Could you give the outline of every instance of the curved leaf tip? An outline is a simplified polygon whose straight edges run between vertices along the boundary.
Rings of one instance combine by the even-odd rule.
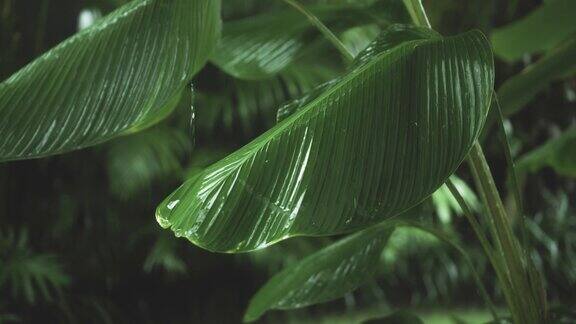
[[[159,206],[157,214],[160,223],[199,246],[212,251],[227,252],[243,252],[261,248],[292,236],[303,235],[328,235],[358,230],[396,215],[419,203],[437,189],[460,164],[477,138],[486,118],[494,82],[493,60],[489,43],[481,32],[473,31],[453,37],[410,40],[382,52],[374,53],[368,61],[339,79],[273,128],[233,154],[209,167],[195,179],[186,182]]]

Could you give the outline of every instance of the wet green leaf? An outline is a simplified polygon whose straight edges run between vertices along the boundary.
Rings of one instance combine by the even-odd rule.
[[[474,31],[452,37],[442,38],[437,37],[412,40],[377,53],[280,123],[239,150],[206,169],[197,177],[186,182],[165,200],[157,210],[156,217],[161,226],[168,228],[199,246],[212,251],[235,252],[255,250],[293,236],[304,235],[329,235],[359,230],[401,213],[424,199],[437,189],[460,164],[477,138],[486,118],[493,87],[493,62],[489,44],[481,33]]]
[[[116,136],[137,131],[158,121],[171,112],[186,84],[204,64],[219,36],[220,22],[220,0],[137,0],[129,3],[47,52],[0,84],[0,161],[31,158],[66,152],[100,143]]]
[[[318,40],[323,40],[314,26],[299,12],[291,8],[279,11],[263,14],[225,23],[222,38],[212,56],[211,61],[227,73],[237,78],[250,80],[267,78],[284,69],[303,54],[305,48],[312,46],[318,46]],[[343,30],[347,27],[368,23],[385,24],[389,23],[387,19],[398,21],[403,19],[402,11],[398,10],[394,1],[386,1],[373,6],[369,6],[373,1],[329,1],[321,5],[311,6],[310,10],[325,24],[335,31]]]

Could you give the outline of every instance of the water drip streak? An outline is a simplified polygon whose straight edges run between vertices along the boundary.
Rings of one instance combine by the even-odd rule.
[[[189,132],[191,140],[191,150],[194,150],[196,142],[196,135],[195,137],[196,129],[196,116],[195,99],[196,95],[193,83],[191,81],[189,85],[190,91],[190,115]]]

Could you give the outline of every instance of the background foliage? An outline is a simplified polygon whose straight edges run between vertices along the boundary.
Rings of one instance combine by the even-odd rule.
[[[273,274],[329,244],[338,238],[302,238],[290,240],[262,251],[234,256],[207,253],[159,229],[152,217],[155,207],[172,189],[230,151],[241,146],[275,123],[277,107],[343,72],[345,64],[336,51],[302,18],[297,40],[303,44],[278,73],[258,79],[225,73],[215,59],[195,77],[192,88],[187,88],[173,116],[147,131],[117,139],[97,147],[49,158],[0,164],[0,322],[142,322],[239,322],[251,296]],[[576,123],[576,79],[570,73],[554,79],[519,112],[508,119],[506,128],[513,139],[513,152],[522,171],[522,186],[528,218],[528,237],[537,266],[545,274],[550,301],[570,305],[576,304],[576,204],[575,161],[565,157],[575,149],[572,126]],[[450,309],[482,307],[469,269],[457,252],[425,233],[405,229],[394,232],[380,257],[376,279],[343,299],[298,311],[269,313],[261,322],[359,320],[393,308]],[[80,17],[104,15],[125,2],[121,0],[37,0],[31,1],[0,0],[0,79],[4,80],[26,64],[78,30]],[[517,20],[541,5],[541,1],[441,0],[424,2],[435,28],[448,35],[478,27],[489,36],[495,28]],[[468,249],[490,293],[502,301],[492,273],[471,231],[445,189],[440,189],[426,205],[422,220],[441,226]],[[392,6],[396,11],[372,10],[381,20],[369,21],[349,15],[352,21],[332,26],[347,45],[360,51],[388,22],[407,19],[401,5],[375,0],[376,8]],[[291,10],[280,1],[226,0],[222,8],[225,23],[269,12],[279,14]],[[538,52],[511,62],[496,59],[496,87],[544,55]],[[503,155],[492,134],[488,134],[486,150],[501,188],[506,188],[507,172]],[[314,5],[339,2],[335,0],[305,1]],[[474,194],[468,191],[467,201],[474,202]],[[459,175],[469,181],[466,171]]]

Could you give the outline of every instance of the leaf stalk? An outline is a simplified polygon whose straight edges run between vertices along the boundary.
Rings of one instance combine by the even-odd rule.
[[[288,4],[294,8],[307,17],[310,22],[338,49],[343,56],[347,62],[353,62],[354,56],[338,38],[335,34],[331,31],[311,12],[304,6],[295,0],[283,0]]]
[[[480,144],[476,140],[469,154],[470,166],[488,213],[488,223],[495,249],[491,247],[481,230],[480,225],[474,217],[453,184],[449,181],[447,184],[450,190],[460,204],[491,262],[495,270],[501,285],[514,322],[519,323],[546,323],[546,305],[544,289],[541,284],[540,277],[528,255],[514,234],[512,225],[504,207],[491,172]],[[419,26],[431,28],[421,0],[404,0],[405,5],[414,23]],[[517,191],[516,201],[518,209],[521,210],[521,201]],[[511,158],[507,150],[507,159],[511,164]],[[502,118],[501,111],[498,116]]]

